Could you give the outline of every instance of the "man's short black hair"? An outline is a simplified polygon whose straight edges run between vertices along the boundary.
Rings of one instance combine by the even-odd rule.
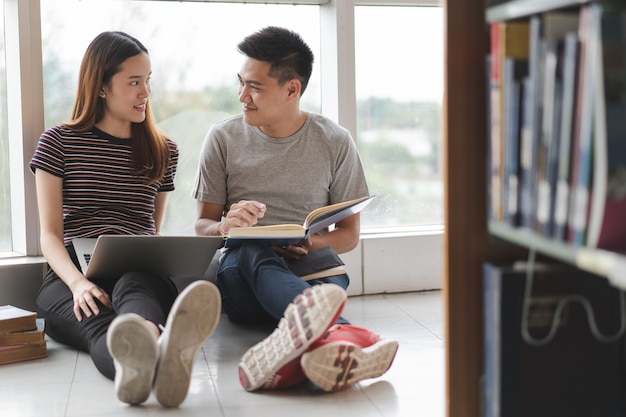
[[[280,86],[288,81],[295,78],[301,82],[301,94],[305,91],[312,72],[314,57],[313,52],[299,34],[284,28],[273,26],[268,26],[248,36],[238,44],[238,51],[250,58],[269,63],[270,67],[269,75],[278,80]]]

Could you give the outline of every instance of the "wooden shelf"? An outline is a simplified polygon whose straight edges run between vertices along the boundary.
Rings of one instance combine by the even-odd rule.
[[[489,22],[514,19],[523,17],[552,10],[581,5],[589,2],[591,0],[515,0],[509,2],[497,5],[486,9],[486,21]]]
[[[514,228],[504,223],[491,221],[488,225],[489,234],[514,244],[526,247],[559,260],[573,265],[576,261],[576,250],[572,247],[564,243],[555,240],[542,237],[530,230],[525,228]]]
[[[515,228],[501,222],[489,222],[488,227],[489,234],[514,244],[525,247],[592,273],[605,277],[615,286],[621,289],[626,289],[626,256],[612,252],[598,249],[582,247],[575,247],[559,241],[543,237],[530,230],[522,228]]]
[[[590,0],[516,0],[484,9],[484,0],[447,0],[445,6],[445,32],[444,162],[445,216],[444,254],[444,282],[446,361],[446,413],[448,417],[481,417],[481,376],[483,372],[483,323],[482,266],[484,262],[509,262],[523,258],[530,249],[552,258],[605,277],[617,287],[626,289],[626,256],[600,250],[585,248],[574,248],[554,240],[542,238],[528,231],[515,229],[501,224],[489,224],[486,219],[487,197],[485,170],[487,163],[487,94],[485,58],[489,52],[489,22],[520,19],[551,10],[574,8],[590,2]]]

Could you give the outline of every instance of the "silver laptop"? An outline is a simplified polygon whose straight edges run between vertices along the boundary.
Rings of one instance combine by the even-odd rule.
[[[223,242],[222,237],[190,236],[158,236],[136,235],[102,235],[97,238],[81,238],[73,239],[73,243],[83,274],[89,279],[117,278],[127,272],[146,272],[165,277],[201,277],[206,271],[210,262]]]

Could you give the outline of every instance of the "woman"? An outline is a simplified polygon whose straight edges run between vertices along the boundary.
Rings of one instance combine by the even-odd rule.
[[[133,270],[119,277],[90,281],[80,271],[71,239],[109,234],[155,235],[159,233],[164,214],[167,192],[173,190],[178,157],[177,145],[157,130],[149,105],[151,66],[147,49],[136,39],[122,32],[104,32],[95,38],[86,51],[80,69],[78,91],[71,121],[51,128],[42,134],[29,167],[35,174],[41,232],[40,244],[49,266],[36,302],[46,319],[46,333],[57,341],[89,352],[95,365],[104,376],[114,380],[118,399],[129,404],[140,404],[148,398],[152,388],[162,406],[174,407],[179,405],[187,395],[193,361],[204,340],[212,333],[218,321],[221,301],[216,286],[204,281],[191,284],[179,296],[173,281]]]

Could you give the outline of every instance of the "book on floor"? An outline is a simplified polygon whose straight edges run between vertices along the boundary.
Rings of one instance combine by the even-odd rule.
[[[4,346],[0,346],[0,365],[36,359],[47,357],[47,346],[45,340],[43,342],[31,344],[25,344]]]
[[[37,344],[45,342],[45,334],[44,329],[45,325],[44,319],[37,319],[37,330],[16,331],[3,333],[0,333],[0,346],[5,346],[27,344]]]
[[[37,314],[34,312],[10,305],[0,306],[0,333],[4,333],[20,331],[28,331],[37,329]]]
[[[226,240],[225,247],[230,248],[239,246],[244,242],[252,240],[258,241],[262,241],[268,244],[280,246],[289,245],[294,245],[299,246],[312,234],[316,233],[346,218],[363,210],[372,200],[375,196],[367,196],[344,202],[321,207],[310,212],[302,225],[294,224],[282,224],[262,226],[240,227],[230,229],[229,233]]]

